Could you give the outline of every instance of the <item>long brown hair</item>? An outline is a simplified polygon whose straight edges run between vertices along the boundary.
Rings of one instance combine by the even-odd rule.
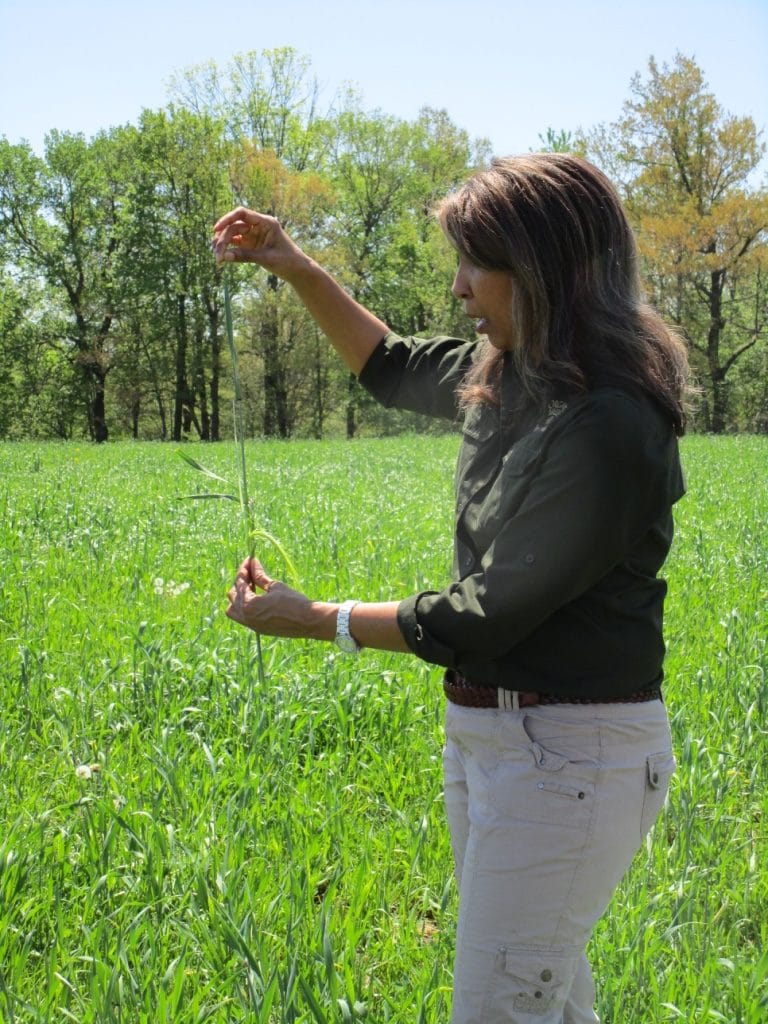
[[[642,388],[666,409],[679,435],[685,430],[685,401],[688,371],[686,346],[655,310],[643,301],[635,240],[617,192],[603,173],[584,159],[568,154],[545,153],[494,159],[488,169],[476,173],[439,203],[436,213],[445,233],[464,257],[480,268],[510,271],[514,285],[513,324],[517,341],[511,353],[525,391],[537,401],[552,393],[583,393],[603,383]],[[465,379],[461,392],[464,405],[497,400],[503,353],[487,344]]]

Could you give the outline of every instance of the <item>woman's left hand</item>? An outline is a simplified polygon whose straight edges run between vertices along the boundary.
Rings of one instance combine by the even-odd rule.
[[[270,577],[258,559],[252,557],[244,560],[239,567],[234,584],[228,594],[229,605],[226,611],[228,617],[258,633],[278,637],[301,638],[326,638],[318,636],[314,603],[305,595]]]

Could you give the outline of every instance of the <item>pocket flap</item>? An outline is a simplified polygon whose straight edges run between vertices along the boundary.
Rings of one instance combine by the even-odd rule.
[[[576,972],[579,957],[554,953],[544,950],[536,953],[532,950],[502,949],[504,971],[511,984],[511,1005],[514,1010],[527,1014],[549,1016],[556,1006],[564,1004],[566,995]]]
[[[669,751],[649,755],[646,760],[647,784],[649,788],[657,790],[665,787],[674,771],[676,764],[673,754]]]
[[[531,748],[537,767],[546,772],[559,772],[569,760],[564,756],[560,754],[547,749],[535,741],[531,744]]]

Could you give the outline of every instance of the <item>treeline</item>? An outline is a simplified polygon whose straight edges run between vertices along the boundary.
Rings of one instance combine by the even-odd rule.
[[[224,333],[222,270],[215,265],[209,246],[211,225],[222,212],[239,202],[277,215],[300,244],[339,277],[352,294],[403,334],[468,333],[470,325],[449,292],[455,259],[431,215],[432,202],[490,159],[489,142],[470,138],[443,110],[424,109],[413,122],[365,109],[351,91],[325,109],[308,60],[289,48],[239,55],[224,70],[210,63],[177,76],[166,109],[142,112],[138,124],[109,129],[92,138],[52,130],[41,158],[27,145],[0,139],[0,437],[217,439],[231,435],[231,389]],[[694,61],[679,55],[671,68],[650,62],[646,78],[636,76],[619,122],[582,135],[547,130],[541,148],[574,149],[594,159],[619,183],[638,234],[649,296],[685,334],[701,387],[693,421],[699,429],[768,431],[768,197],[751,179],[764,151],[753,121],[723,113]],[[377,409],[340,364],[289,289],[271,275],[248,268],[229,268],[236,310],[240,370],[245,390],[248,434],[283,437],[392,431],[425,423]]]

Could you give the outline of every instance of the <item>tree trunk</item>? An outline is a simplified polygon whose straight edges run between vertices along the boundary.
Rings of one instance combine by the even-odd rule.
[[[355,394],[355,390],[357,386],[357,380],[353,372],[348,375],[348,393],[346,409],[346,435],[348,439],[353,439],[357,431],[357,424],[356,420],[357,404]]]
[[[202,439],[202,429],[195,410],[195,400],[194,393],[190,391],[186,395],[186,400],[183,406],[183,434],[188,435],[194,427],[197,432],[198,437]]]
[[[724,375],[720,375],[712,380],[712,400],[711,429],[713,433],[718,434],[724,433],[727,425],[728,409],[728,387]]]
[[[279,352],[279,345],[275,337],[264,338],[264,436],[276,436],[284,438],[290,436],[290,426],[284,368],[282,367]]]
[[[105,403],[105,386],[108,371],[102,350],[98,344],[98,338],[92,346],[87,345],[87,332],[84,319],[81,315],[78,319],[77,355],[76,359],[83,382],[84,397],[86,404],[88,425],[90,438],[97,443],[104,443],[108,438],[108,429],[106,424]]]
[[[712,433],[712,428],[710,406],[710,402],[707,396],[703,396],[699,408],[700,422],[704,433]]]
[[[147,363],[149,370],[152,392],[154,395],[161,426],[161,440],[165,441],[167,438],[167,419],[162,387],[155,359],[146,341],[142,337],[142,345],[147,358]]]
[[[209,393],[210,397],[210,441],[220,441],[220,386],[221,364],[221,348],[218,327],[218,315],[215,320],[210,323],[211,351],[211,376]]]
[[[210,441],[211,437],[210,418],[208,406],[208,397],[206,391],[206,387],[204,378],[199,381],[198,394],[200,409],[200,438],[204,441]]]
[[[264,373],[264,436],[288,437],[290,433],[290,422],[285,369],[281,355],[279,333],[279,326],[276,302],[268,303],[262,330]],[[280,281],[275,275],[269,275],[268,284],[271,291],[276,292]]]
[[[186,296],[180,293],[177,297],[177,323],[176,327],[177,341],[175,367],[175,387],[173,432],[172,439],[176,442],[181,441],[182,436],[184,407],[188,391],[186,379],[187,334],[186,313]]]
[[[97,443],[102,443],[108,440],[108,431],[105,412],[105,391],[106,373],[98,363],[94,362],[89,368],[89,374],[91,381],[91,398],[89,416],[92,439]]]
[[[322,439],[324,430],[325,412],[325,374],[323,368],[321,348],[321,342],[317,331],[315,337],[315,384],[314,407],[314,428],[313,432],[316,439]]]
[[[203,324],[196,325],[194,340],[195,344],[194,355],[194,382],[193,405],[198,404],[200,411],[200,422],[198,430],[201,440],[210,441],[210,423],[205,374],[205,354],[204,350],[205,334]]]
[[[709,302],[710,322],[707,341],[707,353],[712,392],[711,428],[713,433],[719,434],[725,431],[727,409],[725,372],[720,363],[720,343],[724,322],[722,316],[722,299],[725,277],[725,271],[717,270],[710,274]]]

